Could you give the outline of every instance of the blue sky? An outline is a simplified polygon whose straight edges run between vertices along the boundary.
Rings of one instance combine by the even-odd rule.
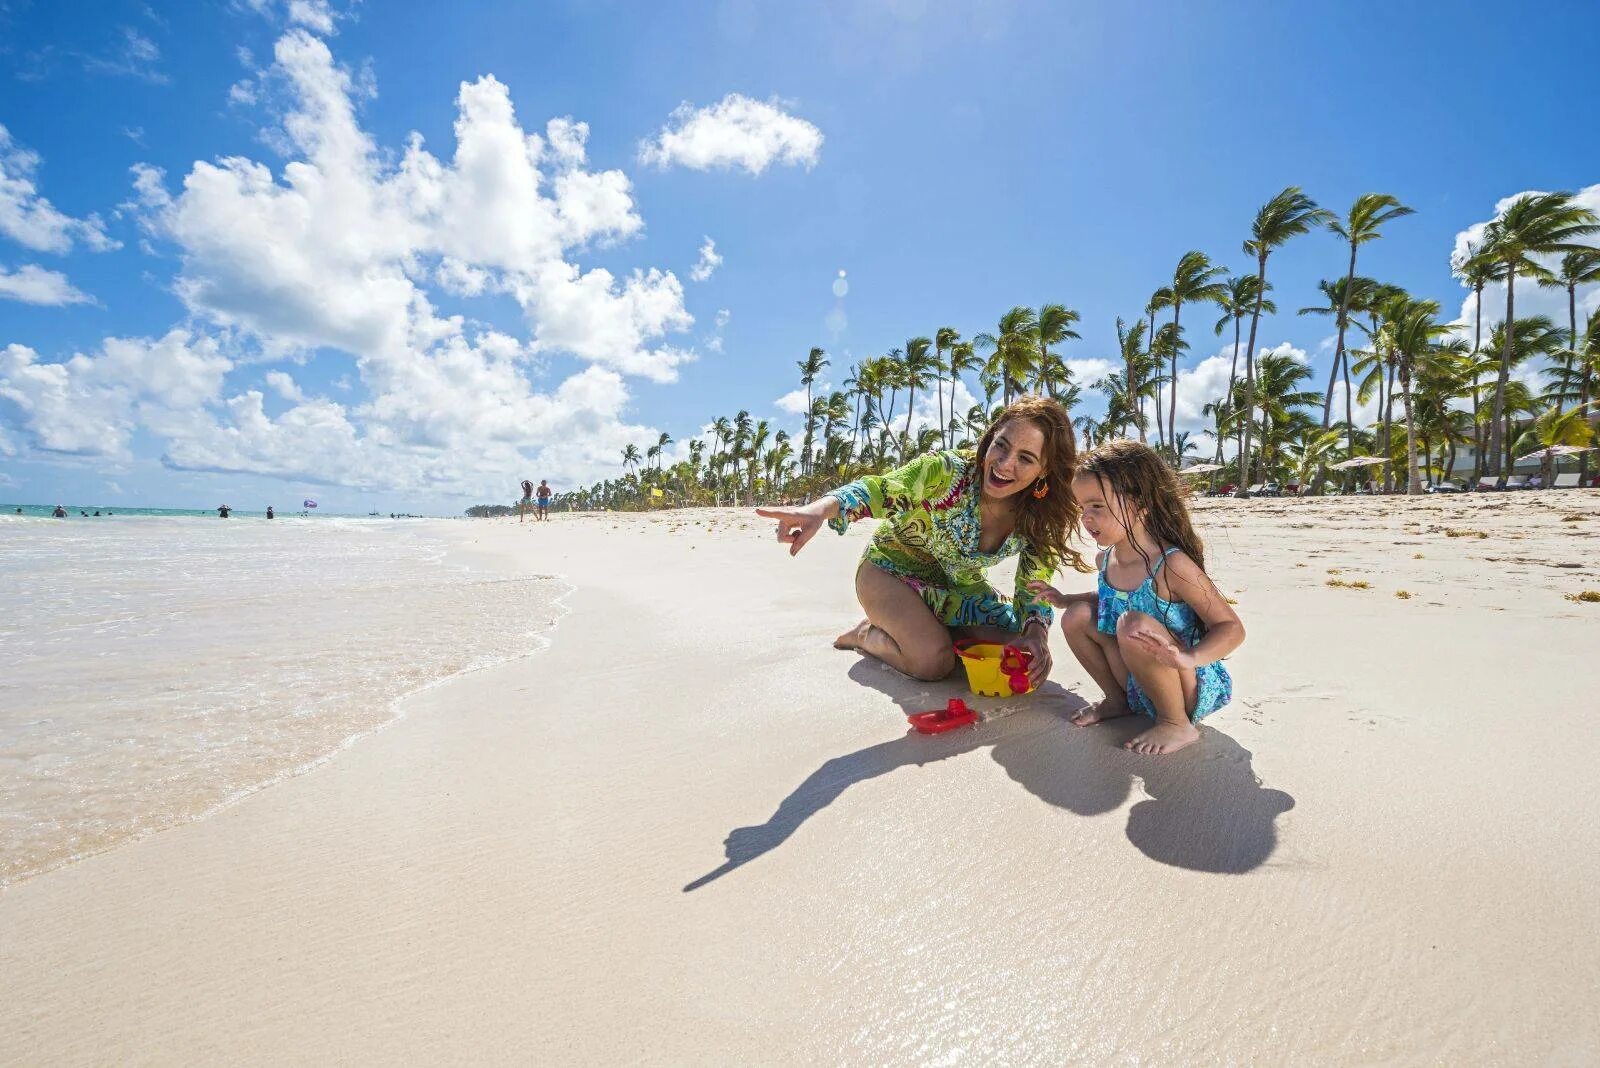
[[[1493,217],[1497,202],[1528,189],[1580,189],[1600,207],[1600,149],[1587,129],[1600,78],[1585,43],[1592,5],[1115,5],[862,0],[803,4],[478,3],[452,11],[435,4],[289,0],[68,4],[0,0],[0,151],[15,211],[33,213],[0,232],[0,351],[0,500],[253,507],[310,493],[341,511],[440,511],[509,496],[524,473],[563,486],[615,473],[619,446],[667,432],[684,443],[712,418],[744,408],[791,430],[799,421],[773,403],[796,386],[794,365],[813,344],[829,350],[833,383],[848,364],[949,324],[971,337],[1012,305],[1061,301],[1082,313],[1081,340],[1065,347],[1085,385],[1115,346],[1115,317],[1133,317],[1191,247],[1243,273],[1241,244],[1257,206],[1290,183],[1340,212],[1362,191],[1391,192],[1418,211],[1362,253],[1362,271],[1461,309],[1448,258],[1462,232]],[[1316,303],[1315,281],[1342,272],[1345,253],[1332,235],[1308,235],[1275,256],[1269,271],[1281,309]],[[650,163],[640,145],[732,101],[748,121]],[[1283,313],[1262,325],[1261,347],[1289,343],[1326,377],[1328,322]],[[514,195],[518,130],[543,139],[534,154],[550,212]],[[1211,314],[1188,318],[1194,406],[1210,399]],[[471,165],[456,157],[461,85],[468,83],[482,141]],[[437,169],[398,179],[413,131]],[[569,117],[588,131],[564,157],[548,121]],[[707,236],[722,262],[701,282],[690,275]],[[755,174],[741,136],[781,146]],[[293,163],[335,180],[295,189],[284,167]],[[558,175],[569,173],[588,195],[559,200]],[[1536,309],[1565,317],[1564,301],[1539,294]],[[850,289],[841,302],[830,289],[842,269]],[[61,221],[41,231],[41,203]]]

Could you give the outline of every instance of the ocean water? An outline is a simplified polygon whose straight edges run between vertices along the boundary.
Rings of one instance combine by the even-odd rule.
[[[153,516],[70,522],[0,514],[0,887],[144,834],[192,819],[328,757],[354,739],[394,719],[398,698],[456,674],[529,654],[559,615],[560,581],[532,574],[507,577],[446,563],[450,532],[434,524],[363,520],[265,520]]]

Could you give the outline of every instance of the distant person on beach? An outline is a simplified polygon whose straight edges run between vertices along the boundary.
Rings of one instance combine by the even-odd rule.
[[[538,518],[543,521],[548,521],[548,514],[549,504],[552,492],[545,479],[541,479],[537,492],[538,510]]]
[[[23,510],[20,506],[15,509],[15,514],[19,515],[23,514]]]
[[[67,518],[68,514],[64,507],[58,504],[52,513],[52,517],[57,518]]]
[[[1135,713],[1154,719],[1155,725],[1126,742],[1124,747],[1142,754],[1168,754],[1199,740],[1195,723],[1229,702],[1232,695],[1232,679],[1220,660],[1243,644],[1245,630],[1235,611],[1204,571],[1203,546],[1192,525],[1183,490],[1170,466],[1145,444],[1127,440],[1110,442],[1087,455],[1071,489],[1081,506],[1083,526],[1099,545],[1097,593],[1065,595],[1043,581],[1030,584],[1035,593],[1063,611],[1062,626],[1074,655],[1104,691],[1104,700],[1070,717],[1079,727]]]
[[[275,512],[273,506],[269,505],[266,510],[266,518],[269,520],[275,519]]]
[[[795,555],[826,523],[842,536],[851,521],[874,516],[883,519],[856,570],[856,593],[866,617],[835,640],[835,648],[857,650],[924,681],[944,678],[956,667],[952,638],[976,638],[1013,645],[1030,654],[1028,677],[1034,687],[1046,680],[1052,667],[1048,639],[1053,614],[1049,603],[1030,591],[1030,583],[1045,583],[1062,565],[1086,572],[1089,567],[1067,541],[1079,522],[1079,507],[1070,490],[1078,459],[1067,410],[1052,398],[1023,397],[1002,410],[973,450],[942,450],[928,453],[887,474],[866,476],[797,508],[759,508],[756,514],[778,520],[777,537]],[[990,587],[983,571],[1011,556],[1019,556],[1014,598],[1007,598]]]
[[[532,506],[532,500],[534,492],[534,486],[530,479],[524,479],[520,482],[523,493],[522,497],[518,504],[517,509],[519,516],[519,523],[524,522],[526,514]]]
[[[225,519],[230,517],[231,513],[231,507],[227,505],[222,505],[217,510],[220,517]]]

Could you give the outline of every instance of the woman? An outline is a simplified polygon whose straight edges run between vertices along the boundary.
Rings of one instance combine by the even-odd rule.
[[[1053,610],[1026,587],[1032,581],[1046,582],[1062,565],[1086,572],[1089,568],[1066,541],[1079,522],[1079,508],[1070,491],[1077,464],[1073,432],[1065,409],[1053,399],[1025,396],[1003,409],[973,451],[938,451],[918,458],[887,475],[863,477],[800,508],[757,508],[757,514],[778,520],[777,537],[796,554],[826,523],[842,535],[851,521],[869,516],[883,519],[857,570],[855,590],[867,617],[836,640],[836,648],[860,650],[915,678],[933,680],[947,676],[955,666],[952,637],[1005,641],[1032,654],[1028,676],[1035,687],[1047,678],[1051,667],[1048,639]],[[985,569],[1011,556],[1019,556],[1014,600],[999,595],[982,576]]]

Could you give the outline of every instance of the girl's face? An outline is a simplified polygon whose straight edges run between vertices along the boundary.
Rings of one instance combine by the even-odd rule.
[[[1105,485],[1094,475],[1086,474],[1073,479],[1072,492],[1082,508],[1081,524],[1100,547],[1114,546],[1126,540],[1132,533],[1130,527],[1140,522],[1137,513],[1126,499]]]
[[[1003,424],[996,433],[985,455],[983,493],[990,498],[1003,500],[1032,489],[1038,479],[1046,473],[1042,460],[1045,443],[1044,432],[1028,419],[1012,419]]]

